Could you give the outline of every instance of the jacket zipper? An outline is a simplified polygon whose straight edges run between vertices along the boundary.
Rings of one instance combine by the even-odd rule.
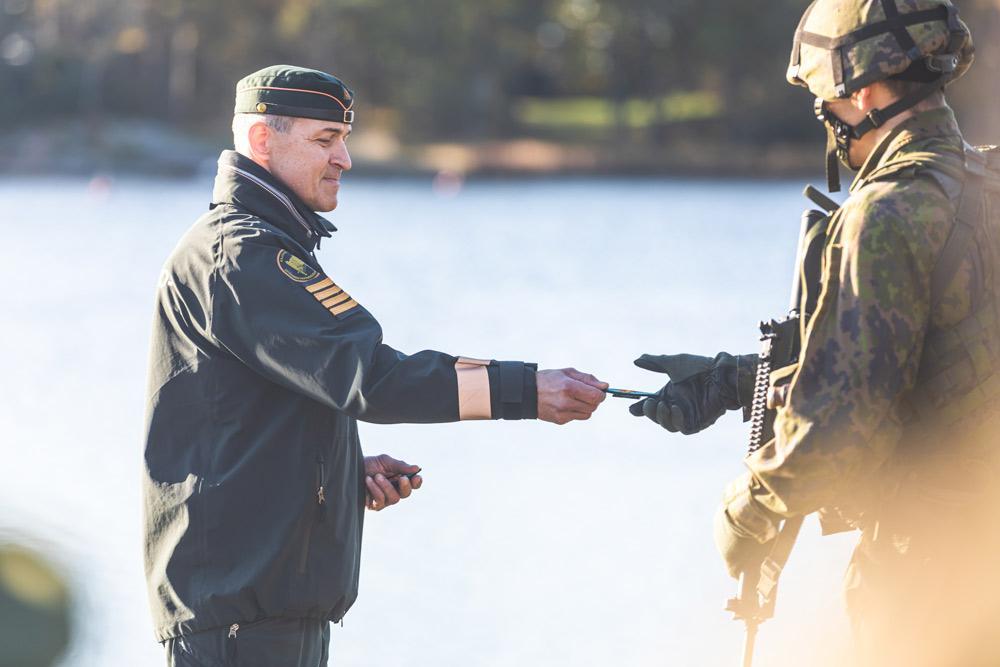
[[[325,486],[325,461],[321,453],[317,458],[318,477],[317,480],[317,515],[320,522],[325,520],[326,509]]]
[[[300,559],[299,570],[300,574],[304,574],[306,569],[311,538],[315,523],[322,523],[325,519],[326,509],[325,486],[325,462],[322,455],[317,455],[317,462],[316,491],[316,520],[310,523],[308,527]]]
[[[236,666],[238,663],[237,644],[236,642],[237,636],[240,626],[238,623],[234,623],[229,627],[228,636],[226,643],[226,666]]]

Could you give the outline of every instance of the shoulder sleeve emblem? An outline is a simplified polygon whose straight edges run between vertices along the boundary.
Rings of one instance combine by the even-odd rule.
[[[359,304],[347,293],[330,279],[296,256],[284,250],[280,250],[277,255],[277,263],[278,267],[284,275],[299,284],[333,315],[338,317],[356,308]]]
[[[280,250],[277,255],[277,264],[282,273],[294,281],[302,283],[308,282],[314,279],[319,275],[318,271],[307,264],[301,259],[285,250]]]

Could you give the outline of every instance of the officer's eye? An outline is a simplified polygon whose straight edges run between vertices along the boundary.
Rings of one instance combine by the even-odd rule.
[[[320,138],[322,139],[316,139],[315,141],[320,145],[323,147],[329,147],[332,143],[330,139],[324,139]]]

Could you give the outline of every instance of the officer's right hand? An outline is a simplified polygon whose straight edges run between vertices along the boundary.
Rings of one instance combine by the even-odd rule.
[[[606,397],[604,391],[609,385],[596,379],[593,375],[582,373],[572,368],[554,370],[542,370],[537,372],[536,377],[538,408],[538,419],[562,425],[574,420],[587,420]]]
[[[738,357],[721,352],[714,358],[689,354],[661,355],[657,356],[644,354],[634,362],[639,368],[667,374],[671,381],[660,390],[658,398],[647,398],[630,406],[630,412],[636,416],[645,416],[669,431],[690,434],[696,433],[713,424],[726,410],[739,408],[742,402],[739,394],[747,392],[740,387],[740,375],[752,374],[751,364],[755,364],[755,360],[750,357]],[[740,369],[741,361],[746,368]]]

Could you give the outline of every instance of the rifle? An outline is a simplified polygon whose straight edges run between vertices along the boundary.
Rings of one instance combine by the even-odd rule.
[[[804,195],[823,210],[806,210],[802,216],[788,315],[783,319],[760,323],[762,347],[755,381],[748,454],[752,454],[773,439],[776,411],[768,399],[772,389],[772,374],[779,371],[780,379],[789,380],[800,355],[803,329],[815,311],[818,299],[822,268],[822,254],[831,217],[840,205],[811,186],[806,187]],[[760,567],[740,572],[737,596],[728,600],[726,610],[745,623],[745,637],[742,662],[743,667],[751,667],[756,637],[760,624],[774,615],[778,581],[796,540],[804,517],[785,519],[768,556],[760,563]]]

